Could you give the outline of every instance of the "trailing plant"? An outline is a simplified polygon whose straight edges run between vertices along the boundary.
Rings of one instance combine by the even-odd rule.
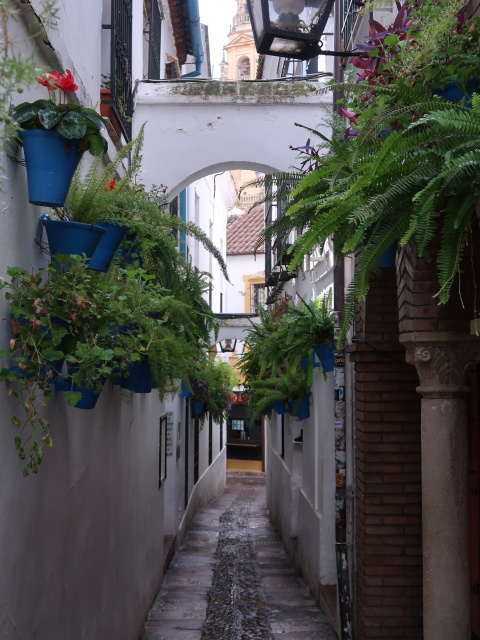
[[[87,171],[81,163],[75,174],[64,207],[55,209],[55,213],[59,219],[94,224],[101,222],[127,225],[130,230],[124,246],[142,265],[146,270],[156,271],[163,285],[175,289],[178,285],[177,268],[182,261],[179,254],[176,239],[180,231],[198,240],[213,256],[219,264],[224,276],[228,280],[227,268],[221,253],[204,231],[192,222],[186,222],[165,212],[168,198],[166,187],[154,185],[148,192],[143,185],[137,182],[137,177],[141,167],[141,153],[144,137],[144,124],[137,137],[121,149],[107,166],[103,166],[101,158],[96,158]],[[123,172],[122,178],[118,175],[130,156],[131,161]]]
[[[192,401],[196,401],[204,403],[204,408],[202,416],[202,423],[208,413],[215,423],[221,423],[228,418],[228,410],[233,399],[233,394],[231,388],[232,376],[231,367],[223,361],[209,358],[207,353],[200,357],[195,363],[188,378],[188,385],[192,392]]]
[[[20,431],[14,442],[20,458],[25,461],[24,476],[36,471],[43,458],[43,446],[53,446],[48,421],[44,414],[47,399],[52,396],[52,386],[59,374],[67,377],[65,400],[74,407],[82,397],[75,384],[101,391],[107,377],[121,378],[129,374],[131,364],[147,358],[162,399],[171,378],[186,378],[195,360],[203,354],[202,343],[195,339],[199,334],[195,309],[164,291],[154,278],[141,269],[111,269],[107,274],[90,270],[81,258],[66,256],[61,269],[53,265],[31,274],[17,268],[8,268],[11,282],[2,281],[0,286],[10,304],[12,333],[8,351],[0,353],[9,362],[0,373],[0,379],[13,383],[9,390],[18,400],[12,421]],[[61,370],[66,359],[66,374]],[[25,413],[23,421],[17,412]]]
[[[252,419],[256,419],[270,412],[272,408],[272,403],[279,400],[285,401],[294,400],[300,400],[308,394],[312,381],[312,372],[303,370],[298,360],[292,360],[276,375],[271,375],[266,377],[249,380],[247,390],[247,411]]]

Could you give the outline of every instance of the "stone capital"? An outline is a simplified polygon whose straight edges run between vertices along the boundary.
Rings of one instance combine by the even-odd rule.
[[[417,391],[425,397],[458,397],[466,394],[468,390],[466,379],[466,372],[469,365],[480,361],[480,346],[463,343],[418,343],[408,345],[406,358],[408,362],[416,367],[420,382]]]

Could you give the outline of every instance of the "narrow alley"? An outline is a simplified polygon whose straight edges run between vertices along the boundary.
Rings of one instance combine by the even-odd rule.
[[[162,588],[155,601],[145,625],[141,640],[276,640],[334,640],[335,636],[326,618],[310,594],[288,558],[278,535],[268,520],[266,505],[266,488],[263,474],[243,475],[229,472],[225,492],[196,515],[181,548],[176,554],[165,576]]]

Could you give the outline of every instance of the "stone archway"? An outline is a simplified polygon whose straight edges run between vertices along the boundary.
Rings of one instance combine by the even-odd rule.
[[[163,82],[139,82],[136,94],[136,103],[133,130],[135,135],[145,121],[145,142],[142,152],[144,159],[142,181],[146,184],[165,184],[173,197],[194,180],[215,172],[233,168],[254,168],[262,172],[287,171],[294,165],[296,154],[290,148],[304,145],[311,134],[296,123],[319,130],[326,136],[330,133],[323,121],[326,109],[331,102],[322,92],[323,85],[300,82]]]

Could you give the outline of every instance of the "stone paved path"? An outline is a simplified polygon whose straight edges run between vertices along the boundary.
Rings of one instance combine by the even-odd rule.
[[[195,517],[181,549],[176,553],[146,622],[141,640],[335,640],[336,636],[290,563],[279,538],[268,519],[264,485],[245,484],[230,478],[225,492]]]

